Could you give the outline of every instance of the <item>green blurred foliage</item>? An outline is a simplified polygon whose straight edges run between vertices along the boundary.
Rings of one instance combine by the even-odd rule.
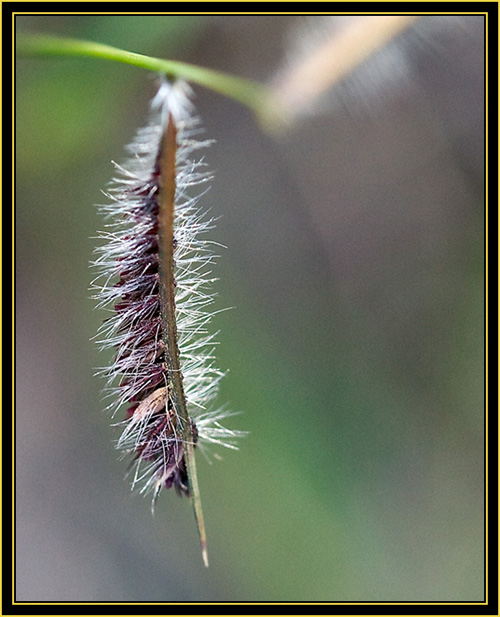
[[[205,199],[214,216],[221,216],[214,239],[228,246],[218,261],[217,308],[236,306],[215,316],[220,366],[231,370],[222,384],[220,399],[242,414],[233,418],[234,428],[250,431],[238,453],[223,452],[223,462],[199,463],[211,566],[204,570],[189,502],[163,493],[152,519],[148,501],[130,493],[111,441],[116,438],[100,399],[101,383],[92,373],[107,360],[91,340],[104,314],[95,312],[89,290],[94,237],[103,224],[94,208],[113,172],[110,160],[120,160],[137,127],[144,125],[155,85],[151,74],[124,65],[75,59],[19,60],[16,67],[16,184],[18,453],[17,600],[137,601],[478,601],[483,594],[483,304],[483,262],[481,162],[474,148],[483,138],[473,121],[482,114],[465,95],[451,108],[444,105],[455,84],[428,79],[435,91],[413,85],[407,98],[364,118],[340,111],[304,121],[285,141],[272,142],[260,133],[246,110],[209,92],[195,91],[208,136],[218,141],[205,157],[215,172],[214,186]],[[278,69],[280,43],[294,17],[162,16],[81,16],[18,16],[17,28],[99,41],[146,54],[185,60],[253,78]],[[468,39],[446,43],[470,59],[461,78],[463,90],[482,70],[480,47],[482,31],[473,29]]]

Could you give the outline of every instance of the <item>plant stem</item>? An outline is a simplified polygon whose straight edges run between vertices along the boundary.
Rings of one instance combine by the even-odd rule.
[[[400,15],[379,15],[365,16],[350,22],[338,31],[333,31],[328,39],[282,74],[276,82],[274,88],[275,98],[283,103],[291,116],[310,106],[321,94],[331,89],[343,78],[352,72],[363,62],[382,47],[409,27],[418,19],[419,15],[402,14]]]
[[[16,50],[18,54],[25,57],[36,56],[69,56],[103,58],[109,60],[128,64],[173,77],[179,77],[211,89],[235,100],[250,108],[257,116],[261,115],[263,106],[267,104],[269,95],[268,88],[257,82],[229,75],[216,71],[181,62],[170,60],[166,60],[124,50],[107,45],[83,40],[42,35],[17,35]]]
[[[194,513],[199,534],[204,564],[208,568],[207,543],[196,468],[194,448],[194,438],[186,402],[180,361],[176,320],[174,265],[174,217],[176,182],[177,130],[171,114],[162,139],[161,156],[159,230],[161,264],[160,269],[160,284],[162,300],[162,314],[164,329],[165,358],[171,382],[168,395],[172,397],[175,412],[182,422],[182,428],[185,458],[190,491],[193,501]]]

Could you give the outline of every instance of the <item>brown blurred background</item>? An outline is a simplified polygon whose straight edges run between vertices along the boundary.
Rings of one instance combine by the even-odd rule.
[[[102,384],[92,373],[109,359],[90,341],[105,314],[94,310],[88,289],[93,275],[89,270],[97,230],[103,226],[94,206],[113,173],[111,160],[123,160],[124,147],[144,122],[155,84],[151,74],[129,66],[91,59],[22,59],[16,65],[16,195],[17,427],[16,576],[18,601],[476,601],[483,599],[484,243],[484,21],[479,15],[454,18],[428,17],[393,45],[389,76],[382,56],[341,85],[316,115],[301,119],[287,134],[274,138],[264,134],[246,109],[219,95],[195,86],[197,108],[214,146],[204,154],[216,178],[203,202],[219,220],[212,238],[228,247],[218,260],[216,308],[235,307],[214,317],[214,329],[220,329],[219,367],[231,370],[222,385],[220,399],[242,413],[231,425],[250,432],[238,453],[223,452],[223,462],[199,462],[211,568],[203,568],[190,504],[170,493],[161,494],[153,519],[149,501],[131,493],[112,441],[118,437],[99,397]],[[17,31],[41,32],[88,39],[159,57],[178,59],[265,81],[285,64],[287,42],[302,16],[17,16]]]

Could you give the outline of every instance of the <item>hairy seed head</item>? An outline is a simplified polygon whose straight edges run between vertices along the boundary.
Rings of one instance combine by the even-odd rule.
[[[214,364],[214,335],[209,328],[213,298],[210,291],[214,244],[204,237],[213,227],[213,221],[204,214],[198,204],[201,188],[211,178],[198,151],[211,143],[195,139],[200,131],[198,120],[194,117],[187,84],[163,81],[153,100],[150,123],[138,131],[133,142],[127,148],[130,158],[122,165],[115,164],[116,176],[106,194],[109,203],[99,207],[108,221],[107,228],[99,237],[105,242],[99,249],[95,264],[101,273],[94,283],[100,306],[111,310],[111,315],[100,327],[100,346],[115,348],[113,363],[102,371],[106,378],[113,411],[126,406],[118,448],[133,457],[133,486],[140,485],[143,492],[153,492],[155,499],[162,488],[175,488],[178,494],[190,496],[192,485],[186,452],[191,447],[212,443],[234,448],[234,438],[241,436],[240,432],[226,429],[219,423],[231,413],[213,407],[222,373]]]

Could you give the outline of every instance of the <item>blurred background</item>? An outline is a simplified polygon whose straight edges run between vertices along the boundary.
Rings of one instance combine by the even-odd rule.
[[[219,330],[218,364],[230,371],[222,383],[219,401],[242,413],[227,423],[248,433],[239,452],[223,451],[223,462],[198,462],[208,537],[210,569],[203,566],[190,502],[163,491],[152,518],[149,500],[132,493],[113,443],[117,436],[101,400],[102,382],[92,374],[109,360],[91,340],[104,316],[90,297],[91,261],[97,231],[104,226],[94,206],[114,171],[110,160],[120,161],[137,128],[145,123],[156,80],[147,70],[94,59],[18,59],[16,66],[16,197],[17,422],[16,601],[479,601],[483,599],[484,243],[484,21],[480,15],[453,18],[427,17],[392,45],[392,62],[374,62],[344,82],[315,115],[300,119],[283,136],[264,135],[247,109],[213,92],[195,86],[195,101],[209,137],[217,141],[204,155],[216,178],[203,202],[219,220],[212,238],[226,246],[217,264],[216,308],[235,307],[214,317],[213,329]],[[177,59],[267,82],[289,61],[287,49],[305,19],[298,16],[37,16],[17,16],[17,30],[88,39],[159,57]]]

